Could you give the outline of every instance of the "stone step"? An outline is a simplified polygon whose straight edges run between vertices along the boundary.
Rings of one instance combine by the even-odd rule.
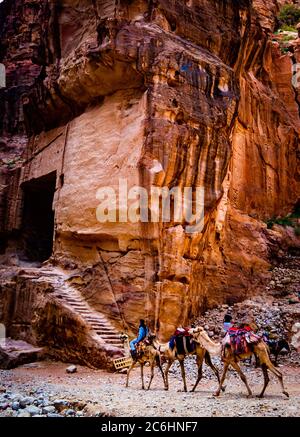
[[[68,302],[72,302],[74,304],[78,305],[82,305],[86,306],[86,302],[82,299],[78,299],[70,298],[69,296],[65,296],[65,295],[61,293],[61,294]]]
[[[93,328],[92,329],[99,331],[103,331],[101,332],[108,334],[117,332],[112,328],[108,328],[97,325],[93,325],[91,324],[89,325]]]
[[[106,343],[116,345],[121,345],[120,340],[114,339],[105,339],[100,335],[99,335]]]
[[[93,328],[94,329],[108,333],[113,332],[115,333],[117,331],[112,327],[102,326],[100,325],[90,324]]]
[[[110,330],[115,331],[115,330],[112,326],[96,323],[89,323],[94,327],[96,327],[100,329],[106,330]]]
[[[114,332],[107,332],[100,329],[98,329],[92,328],[98,333],[102,332],[101,333],[102,335],[106,337],[118,338],[120,341],[119,335]]]
[[[67,302],[73,305],[77,305],[82,306],[85,308],[87,308],[86,302],[82,301],[75,301],[71,300],[68,298],[67,298],[61,294],[61,295],[65,300]]]
[[[124,354],[124,347],[123,349],[122,345],[115,343],[110,345],[116,348],[121,349],[121,350]]]
[[[96,323],[104,324],[108,326],[111,326],[111,324],[107,321],[104,319],[102,319],[94,317],[92,318],[88,316],[85,316],[85,319],[89,321],[91,323],[95,322]]]
[[[85,318],[91,321],[93,321],[101,323],[111,323],[108,320],[102,317],[97,314],[85,314]]]
[[[87,316],[93,316],[93,313],[90,311],[85,309],[79,308],[77,308],[72,304],[66,301],[66,305],[67,304],[73,308],[75,310],[79,311],[83,314]]]
[[[71,305],[75,308],[86,313],[90,315],[94,315],[94,314],[90,309],[83,305],[80,305],[76,304],[66,301],[67,303]]]
[[[96,323],[103,324],[108,326],[112,326],[109,321],[106,320],[101,318],[95,317],[96,316],[91,317],[90,315],[86,315],[85,313],[81,313],[84,315],[85,319],[89,321],[91,323]]]
[[[101,323],[93,321],[93,322],[86,319],[85,319],[87,323],[88,323],[93,326],[100,328],[109,329],[115,331],[115,329],[112,325],[104,323]]]
[[[90,319],[88,317],[84,317],[89,323],[98,325],[108,327],[115,329],[113,325],[107,321],[99,319],[94,319],[96,318]]]
[[[83,305],[74,304],[74,303],[67,300],[66,299],[66,303],[77,309],[86,313],[92,316],[93,314],[94,316],[94,312],[90,310],[90,309]]]
[[[83,307],[78,307],[72,304],[71,304],[74,308],[80,311],[89,315],[93,315],[93,314],[90,310]]]
[[[110,324],[97,321],[91,321],[93,322],[86,320],[88,319],[85,319],[88,323],[94,326],[98,326],[98,327],[106,329],[110,329],[115,330],[115,328],[111,325]]]
[[[86,305],[85,301],[81,299],[79,300],[80,299],[75,299],[68,296],[64,296],[66,299],[67,300],[74,303],[75,304],[82,304]]]
[[[123,349],[122,345],[115,343],[110,345],[112,346],[122,350],[123,351],[124,351],[124,347]]]

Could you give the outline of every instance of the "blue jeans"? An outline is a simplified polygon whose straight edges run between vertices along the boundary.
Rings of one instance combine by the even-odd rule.
[[[138,339],[137,338],[131,341],[130,342],[130,350],[134,351],[135,350],[135,346],[138,342]]]

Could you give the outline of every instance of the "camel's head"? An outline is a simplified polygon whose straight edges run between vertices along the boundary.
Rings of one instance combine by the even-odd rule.
[[[128,336],[126,333],[121,333],[120,336],[120,340],[123,342],[127,341],[129,337]]]
[[[156,338],[156,334],[155,334],[152,332],[150,330],[147,336],[147,340],[148,340],[151,345]]]
[[[205,332],[204,328],[200,326],[196,326],[191,328],[188,330],[188,333],[194,337],[197,337],[197,333],[198,334]]]
[[[199,326],[194,327],[196,328],[190,328],[188,332],[193,337],[194,341],[200,345],[201,347],[205,349],[210,353],[214,355],[218,355],[221,351],[221,343],[215,343],[211,340],[209,336],[203,327]]]

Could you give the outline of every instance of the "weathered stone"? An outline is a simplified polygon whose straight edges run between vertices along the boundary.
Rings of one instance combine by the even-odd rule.
[[[24,397],[19,400],[20,406],[22,408],[26,408],[27,405],[33,404],[35,399],[32,397]]]
[[[29,405],[31,406],[26,407],[25,411],[29,413],[31,417],[32,416],[40,415],[41,411],[41,409],[33,405]]]
[[[28,363],[37,360],[42,359],[44,352],[43,348],[35,347],[28,343],[20,340],[16,341],[11,339],[6,339],[5,344],[0,345],[0,368],[6,369],[10,369],[26,363]]]
[[[46,406],[42,408],[42,413],[45,414],[55,413],[56,408],[55,407],[50,405],[51,406]]]
[[[77,371],[77,367],[74,365],[72,365],[68,367],[67,366],[66,371],[68,373],[76,373]]]
[[[75,416],[75,412],[76,414],[75,410],[71,409],[67,409],[66,411],[65,409],[65,415],[68,416]]]
[[[31,417],[31,414],[27,411],[19,411],[17,418],[18,417]]]
[[[300,323],[298,322],[296,322],[292,327],[292,332],[293,334],[291,339],[291,343],[294,348],[299,352],[300,352]]]
[[[63,399],[57,399],[53,401],[53,404],[56,409],[56,410],[60,412],[68,407],[69,403],[69,402]]]
[[[13,402],[11,406],[12,410],[18,411],[20,408],[20,403],[16,401],[14,402]]]
[[[139,0],[116,2],[82,2],[80,9],[69,1],[45,3],[41,0],[26,3],[26,14],[21,0],[17,0],[12,10],[0,5],[3,43],[2,60],[7,68],[8,89],[0,92],[4,103],[0,105],[4,158],[15,159],[13,172],[8,160],[4,162],[0,183],[4,188],[0,200],[5,241],[13,236],[2,259],[13,269],[20,265],[23,254],[19,248],[28,236],[21,228],[22,216],[31,236],[31,245],[44,254],[43,238],[36,238],[30,216],[26,216],[24,192],[36,183],[49,185],[49,175],[54,178],[55,237],[51,261],[58,266],[76,270],[71,281],[94,308],[109,318],[117,330],[135,331],[139,318],[147,316],[151,328],[159,328],[159,337],[167,339],[178,325],[185,324],[205,310],[221,303],[233,304],[263,290],[270,276],[270,257],[282,254],[287,247],[299,247],[299,241],[292,228],[277,226],[267,230],[265,220],[291,212],[299,198],[299,86],[292,81],[292,62],[298,62],[300,55],[300,41],[295,40],[291,46],[293,57],[282,53],[278,42],[271,40],[280,4],[275,0],[235,1],[219,2],[203,0],[184,2],[180,0],[149,2]],[[63,297],[53,296],[55,288],[40,274],[33,278],[25,274],[18,284],[6,283],[2,290],[3,316],[11,333],[47,346],[52,356],[100,367],[111,365],[111,358],[119,352],[95,339],[81,318],[64,307]],[[96,214],[99,188],[119,189],[119,179],[123,187],[126,179],[129,189],[139,184],[148,190],[152,187],[203,187],[205,192],[205,216],[203,230],[189,235],[186,221],[171,219],[170,223],[98,222]],[[35,250],[25,245],[30,257],[34,258]],[[279,294],[285,284],[279,281],[277,286]],[[117,205],[117,213],[123,213],[122,206]]]

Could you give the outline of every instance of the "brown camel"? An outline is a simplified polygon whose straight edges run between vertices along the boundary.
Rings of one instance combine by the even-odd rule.
[[[282,393],[288,397],[290,396],[284,387],[282,374],[271,362],[268,351],[268,346],[261,338],[257,343],[249,344],[249,351],[240,355],[236,355],[233,351],[230,345],[223,345],[223,349],[221,343],[216,343],[211,340],[206,332],[202,327],[198,326],[189,330],[189,333],[193,335],[193,337],[198,344],[206,349],[210,353],[214,355],[220,354],[224,365],[223,373],[217,390],[214,396],[219,396],[222,385],[224,382],[228,368],[230,365],[238,372],[248,391],[248,395],[251,396],[252,392],[248,384],[247,380],[238,363],[241,360],[248,358],[253,354],[258,357],[264,376],[264,385],[259,397],[262,398],[269,382],[268,368],[279,380],[282,388]]]
[[[194,351],[189,353],[179,354],[175,343],[174,349],[170,349],[169,343],[160,343],[157,339],[155,335],[149,335],[149,340],[153,345],[156,350],[160,352],[162,356],[167,360],[167,366],[164,373],[165,377],[164,381],[165,385],[165,390],[169,389],[168,377],[168,373],[170,368],[176,359],[178,360],[180,365],[182,377],[184,385],[184,390],[186,393],[187,389],[186,378],[184,364],[184,360],[186,356],[196,354],[196,361],[198,368],[198,374],[196,382],[191,391],[194,392],[196,388],[202,377],[202,373],[203,359],[206,363],[212,369],[220,384],[220,379],[218,370],[213,364],[211,360],[210,355],[207,350],[196,343],[196,347]],[[223,386],[221,390],[224,390]]]
[[[141,365],[141,369],[142,389],[145,389],[144,380],[144,365],[149,362],[150,363],[151,375],[147,390],[149,390],[154,376],[154,370],[155,364],[157,364],[161,372],[163,380],[165,384],[163,370],[161,366],[161,359],[160,352],[155,349],[152,344],[148,344],[142,354],[143,355],[137,355],[137,357],[132,359],[133,361],[127,372],[126,387],[127,388],[129,384],[129,375],[131,371],[137,363]],[[129,338],[127,334],[121,334],[120,337],[124,344],[125,354],[130,356],[130,351]]]

